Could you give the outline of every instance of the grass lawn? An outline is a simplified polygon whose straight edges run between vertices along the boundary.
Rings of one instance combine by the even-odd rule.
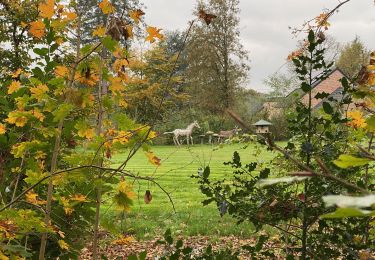
[[[140,239],[150,239],[162,233],[170,227],[173,233],[187,236],[198,235],[208,235],[212,237],[231,235],[246,237],[250,236],[253,231],[252,225],[245,223],[237,225],[235,220],[227,215],[221,218],[215,205],[203,206],[201,202],[206,198],[201,194],[196,179],[192,179],[190,176],[197,173],[198,168],[210,165],[212,178],[223,178],[231,175],[231,167],[223,165],[223,162],[230,161],[235,150],[239,152],[243,162],[258,160],[266,161],[274,156],[269,152],[263,152],[255,158],[254,153],[254,145],[244,149],[242,144],[231,144],[220,147],[205,145],[183,146],[179,147],[171,146],[156,146],[152,147],[154,154],[161,158],[161,166],[157,167],[149,163],[145,155],[142,151],[136,154],[129,163],[126,169],[144,176],[153,176],[164,189],[170,193],[176,208],[176,213],[173,212],[172,206],[167,196],[155,185],[146,181],[134,182],[134,190],[138,196],[134,203],[131,212],[125,215],[117,212],[111,207],[102,211],[103,219],[107,222],[122,227],[123,231],[129,234],[133,234]],[[112,158],[114,167],[126,159],[127,152],[117,154]],[[153,198],[151,204],[145,204],[143,197],[147,188],[151,191]]]

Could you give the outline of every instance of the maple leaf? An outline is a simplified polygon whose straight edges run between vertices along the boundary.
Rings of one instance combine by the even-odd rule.
[[[49,88],[44,84],[43,84],[36,87],[30,88],[30,91],[32,95],[32,97],[36,98],[39,102],[40,101],[45,98],[43,97],[46,95],[43,95],[49,91]]]
[[[112,5],[108,0],[103,0],[99,5],[99,7],[105,15],[106,14],[112,13],[116,10],[115,9]]]
[[[112,240],[112,244],[119,245],[127,245],[131,243],[132,242],[136,241],[134,237],[130,236],[122,236],[124,237],[120,237],[120,238],[113,241]]]
[[[120,142],[120,144],[125,144],[129,142],[129,138],[131,135],[131,133],[129,132],[124,131],[120,131],[119,130],[118,135],[114,140],[114,142]]]
[[[16,111],[11,111],[10,113],[9,111],[8,118],[4,120],[6,121],[10,124],[15,125],[18,127],[22,127],[26,125],[27,121],[27,118],[21,114]]]
[[[9,85],[8,90],[8,94],[11,94],[19,90],[21,86],[21,83],[18,81],[11,81],[13,82]]]
[[[65,250],[69,250],[69,245],[63,240],[58,240],[58,244],[61,249]]]
[[[51,19],[54,13],[54,0],[48,0],[45,2],[43,2],[39,4],[40,15],[42,18],[46,18]]]
[[[98,26],[92,33],[93,36],[97,36],[101,37],[105,36],[106,32],[106,28],[103,26]]]
[[[43,113],[42,114],[40,110],[36,108],[36,110],[35,108],[32,112],[33,116],[39,120],[41,122],[43,122],[45,118],[44,114]]]
[[[30,23],[30,27],[29,32],[35,37],[40,39],[41,38],[45,35],[45,24],[41,21],[35,21]]]
[[[56,66],[55,70],[54,71],[55,75],[58,77],[63,77],[67,76],[68,72],[69,72],[68,68],[67,68],[64,66]]]
[[[118,71],[116,72],[123,70],[124,72],[124,68],[129,65],[129,63],[127,59],[116,59],[112,66],[113,66],[114,71]]]
[[[140,20],[141,17],[145,14],[142,10],[138,9],[134,10],[133,10],[129,12],[129,15],[131,19],[133,19],[136,24],[138,24]]]
[[[22,70],[21,68],[18,68],[15,72],[11,74],[12,78],[16,78],[21,74]]]
[[[55,41],[58,45],[62,45],[60,44],[64,43],[64,39],[60,37],[56,39]]]
[[[109,90],[113,92],[120,92],[124,90],[125,88],[123,84],[122,83],[122,79],[118,77],[112,77],[110,78],[109,79],[109,80],[111,83],[110,87],[109,85]]]
[[[37,205],[42,205],[46,204],[46,201],[42,200],[38,200],[38,198],[37,200],[38,194],[34,192],[32,190],[28,192],[27,192],[25,196],[26,197],[26,201],[32,204]]]
[[[346,124],[354,128],[365,128],[367,125],[366,121],[363,117],[363,115],[361,111],[351,111],[349,112],[348,113],[348,117],[351,118],[351,121]]]
[[[204,20],[207,25],[210,25],[213,19],[217,18],[217,16],[215,15],[206,13],[204,10],[199,10],[198,15],[199,18],[203,20]]]
[[[5,125],[0,123],[0,135],[2,135],[6,133],[6,129]]]
[[[149,41],[151,43],[155,42],[155,38],[159,38],[157,39],[161,40],[165,37],[159,32],[163,29],[157,29],[159,28],[148,26],[150,27],[147,27],[146,31],[147,31],[149,35],[146,37],[146,41]]]
[[[113,199],[118,209],[129,212],[130,211],[130,207],[133,205],[133,201],[132,201],[135,196],[135,194],[133,190],[133,186],[125,181],[121,181],[118,186],[117,190],[118,190],[117,194],[115,195]]]
[[[161,162],[160,164],[161,159],[155,156],[153,152],[149,151],[145,153],[147,154],[146,155],[148,158],[149,162],[155,165],[160,166]]]
[[[72,196],[71,195],[70,200],[75,201],[82,202],[86,202],[88,201],[86,197],[87,196],[85,196],[81,194],[76,194]]]
[[[87,129],[78,130],[77,134],[79,135],[77,136],[83,137],[87,139],[92,139],[95,135],[95,130],[91,128]]]

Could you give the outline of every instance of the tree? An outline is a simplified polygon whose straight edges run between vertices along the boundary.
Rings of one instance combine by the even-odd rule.
[[[272,90],[269,95],[272,97],[284,97],[290,93],[293,90],[297,88],[299,83],[297,77],[295,73],[283,74],[277,72],[269,76],[264,80],[264,84],[272,89]]]
[[[358,74],[362,67],[367,65],[369,60],[370,55],[370,51],[366,48],[364,44],[357,36],[353,41],[344,45],[336,62],[336,66],[343,71],[346,76],[352,79]]]
[[[20,68],[25,68],[32,61],[28,52],[27,51],[34,45],[33,37],[28,34],[28,23],[34,20],[38,16],[37,8],[39,0],[16,1],[0,0],[0,7],[0,54],[1,56],[0,65],[2,69],[6,69],[8,71],[2,71],[1,74],[5,74]]]
[[[249,67],[247,63],[248,59],[248,55],[241,44],[239,37],[239,0],[208,0],[210,1],[198,3],[195,13],[197,14],[201,11],[218,16],[208,25],[203,20],[201,24],[194,26],[192,36],[187,48],[187,58],[188,62],[187,75],[193,106],[197,106],[204,110],[216,113],[222,113],[225,109],[233,106],[235,93],[236,91],[247,78],[247,74]]]

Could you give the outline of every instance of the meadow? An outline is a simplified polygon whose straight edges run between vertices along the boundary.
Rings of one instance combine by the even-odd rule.
[[[218,146],[204,145],[184,146],[153,146],[152,150],[161,160],[161,165],[157,167],[148,162],[147,158],[142,151],[138,152],[130,161],[126,169],[136,174],[144,176],[152,176],[170,195],[173,201],[176,212],[173,211],[173,207],[168,197],[159,187],[147,181],[139,181],[132,183],[136,194],[131,211],[127,213],[115,211],[110,202],[102,214],[103,225],[114,229],[119,227],[123,233],[133,235],[139,239],[151,239],[161,234],[169,227],[177,235],[189,236],[198,235],[206,235],[212,238],[230,235],[235,235],[241,237],[248,237],[255,231],[250,224],[244,223],[237,225],[235,220],[227,215],[221,217],[215,204],[203,206],[202,201],[206,198],[201,193],[196,179],[190,177],[197,174],[198,168],[210,165],[212,178],[229,178],[232,172],[230,166],[226,166],[222,163],[231,161],[234,150],[238,151],[243,162],[258,161],[268,161],[274,156],[271,152],[263,151],[257,154],[255,145],[251,145],[244,149],[244,144],[227,144]],[[122,162],[128,153],[124,151],[113,156],[112,161],[114,167]],[[150,190],[153,198],[150,204],[146,204],[143,198],[146,190]]]

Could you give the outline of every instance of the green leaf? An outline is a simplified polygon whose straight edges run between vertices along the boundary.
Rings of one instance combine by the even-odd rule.
[[[308,36],[308,41],[311,43],[313,43],[315,39],[314,31],[312,30],[310,30]]]
[[[371,160],[367,158],[361,158],[355,157],[351,155],[341,154],[338,159],[333,161],[335,165],[341,168],[345,168],[362,166],[368,164]]]
[[[40,56],[44,56],[48,54],[48,49],[46,48],[34,48],[33,50],[35,54],[39,55]]]
[[[210,167],[207,166],[204,170],[203,174],[203,178],[206,179],[209,177],[210,173]]]
[[[311,86],[305,82],[304,81],[301,85],[301,89],[305,92],[308,92],[311,88]]]
[[[353,217],[362,217],[369,216],[369,213],[374,214],[375,212],[368,211],[352,208],[337,208],[336,211],[319,216],[321,217],[319,218],[326,219],[344,218]]]
[[[73,109],[74,108],[73,105],[64,103],[65,104],[62,104],[54,111],[52,113],[54,116],[53,122],[57,122],[64,119],[65,117],[69,115],[69,114]]]
[[[110,37],[111,36],[106,36],[106,37],[102,39],[102,43],[105,47],[106,48],[110,51],[111,51],[111,52],[115,50],[115,45],[116,47],[117,42]]]
[[[139,256],[139,260],[145,260],[147,255],[147,251],[144,251],[140,253]]]
[[[333,109],[330,103],[326,102],[323,102],[323,108],[324,112],[328,114],[332,114],[333,113]]]
[[[368,117],[366,121],[368,130],[372,132],[374,132],[375,130],[375,115],[370,116],[369,119]]]
[[[132,254],[133,255],[129,255],[127,259],[130,260],[138,260],[138,257],[136,255]]]

